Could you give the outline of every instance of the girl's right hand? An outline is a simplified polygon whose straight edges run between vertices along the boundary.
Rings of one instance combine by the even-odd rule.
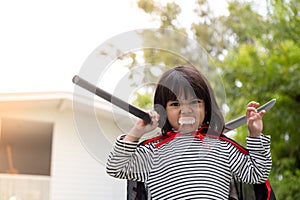
[[[137,141],[145,134],[153,130],[158,127],[159,114],[155,111],[151,111],[147,114],[149,114],[152,120],[152,123],[145,123],[145,121],[141,119],[138,119],[135,125],[124,138],[123,140],[126,141],[132,141],[136,142]]]
[[[252,101],[247,105],[246,116],[248,129],[251,137],[257,137],[261,135],[262,135],[263,125],[262,117],[266,112],[267,111],[263,110],[259,112],[256,109],[259,105],[260,104],[254,101]]]

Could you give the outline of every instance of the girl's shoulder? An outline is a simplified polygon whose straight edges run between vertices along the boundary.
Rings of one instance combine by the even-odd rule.
[[[165,139],[168,138],[166,135],[158,135],[158,136],[148,139],[144,140],[141,142],[140,142],[138,146],[144,148],[142,147],[149,148],[157,148],[163,144],[161,143],[165,143]]]
[[[217,138],[221,141],[226,142],[226,143],[231,145],[233,146],[238,150],[243,153],[247,155],[249,154],[249,151],[244,147],[234,140],[230,138],[223,134],[222,134]]]

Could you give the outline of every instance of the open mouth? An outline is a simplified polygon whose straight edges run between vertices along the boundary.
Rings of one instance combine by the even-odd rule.
[[[180,117],[179,120],[179,124],[182,125],[190,125],[195,123],[195,118],[193,117]]]

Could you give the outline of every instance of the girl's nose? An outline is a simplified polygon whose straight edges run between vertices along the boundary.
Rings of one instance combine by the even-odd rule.
[[[190,113],[192,110],[191,106],[188,104],[181,104],[181,108],[180,106],[181,110],[181,114]]]

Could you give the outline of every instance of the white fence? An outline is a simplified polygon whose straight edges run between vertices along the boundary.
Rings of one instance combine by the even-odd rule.
[[[51,198],[49,197],[50,191],[50,177],[44,176],[19,175],[1,174],[0,175],[0,200],[48,200]]]

